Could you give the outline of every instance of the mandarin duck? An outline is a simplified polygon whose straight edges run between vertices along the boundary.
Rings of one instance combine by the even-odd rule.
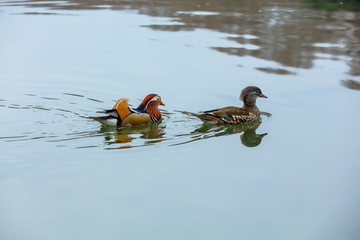
[[[109,115],[103,118],[117,118],[117,126],[125,126],[140,125],[159,121],[161,118],[161,114],[158,108],[160,104],[161,105],[165,106],[161,99],[160,95],[154,94],[148,94],[144,99],[138,107],[134,109],[128,106],[128,98],[123,98],[119,99],[111,110],[106,110],[102,112]]]
[[[258,87],[252,86],[248,86],[241,91],[240,100],[244,103],[242,108],[232,106],[221,108],[205,111],[195,115],[202,120],[206,122],[211,122],[219,124],[237,124],[241,123],[254,121],[260,118],[260,112],[256,104],[256,99],[259,97],[264,98],[268,98],[261,91]]]

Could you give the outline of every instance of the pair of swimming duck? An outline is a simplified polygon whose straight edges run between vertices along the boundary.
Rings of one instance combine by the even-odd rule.
[[[198,114],[193,114],[200,119],[207,122],[212,122],[218,124],[236,124],[254,121],[260,118],[260,112],[256,104],[256,100],[258,97],[267,98],[258,87],[252,86],[248,86],[241,91],[240,99],[245,104],[241,108],[232,106],[205,111]],[[102,113],[108,114],[107,118],[117,118],[117,125],[122,126],[126,126],[146,124],[152,122],[158,122],[161,118],[161,114],[158,108],[161,105],[165,106],[158,94],[148,94],[138,107],[133,109],[128,106],[128,98],[123,98],[119,99],[111,110],[106,110]]]

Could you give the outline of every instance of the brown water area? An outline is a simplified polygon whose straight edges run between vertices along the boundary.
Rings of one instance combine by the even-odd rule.
[[[193,31],[197,29],[206,29],[235,35],[227,38],[242,45],[250,44],[256,46],[254,50],[243,47],[214,47],[214,49],[231,55],[243,56],[248,55],[267,60],[273,60],[285,66],[309,69],[313,67],[313,61],[317,58],[315,53],[330,54],[335,57],[344,55],[349,57],[347,63],[350,67],[350,75],[360,76],[360,53],[359,42],[360,36],[359,23],[360,13],[347,11],[352,7],[357,10],[357,3],[353,2],[354,6],[349,7],[343,11],[337,11],[313,10],[311,1],[263,1],[259,0],[227,1],[110,1],[66,1],[62,2],[26,1],[14,2],[14,5],[23,5],[27,7],[46,8],[53,11],[60,10],[94,10],[98,9],[125,10],[136,10],[140,14],[156,17],[169,17],[174,24],[153,24],[144,26],[155,30],[170,31]],[[23,14],[57,14],[52,12],[27,12]],[[343,10],[340,2],[336,9]],[[12,1],[4,4],[11,7]],[[326,8],[326,1],[323,2],[324,8]]]

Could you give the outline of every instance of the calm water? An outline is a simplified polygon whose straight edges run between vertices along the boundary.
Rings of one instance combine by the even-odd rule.
[[[359,155],[360,119],[360,11],[359,4],[354,1],[344,1],[339,4],[328,1],[295,0],[289,1],[244,0],[240,1],[97,1],[14,1],[0,1],[0,239],[8,240],[75,239],[234,239],[355,240],[360,238],[360,159]],[[159,124],[122,128],[94,120],[100,110],[111,108],[119,97],[129,97],[131,105],[136,106],[149,93],[159,93],[167,106],[161,108],[163,119]],[[259,122],[237,126],[221,126],[207,125],[187,113],[232,105],[241,105],[238,99],[241,89],[249,85],[259,86],[269,99],[258,99],[258,106],[264,113]]]

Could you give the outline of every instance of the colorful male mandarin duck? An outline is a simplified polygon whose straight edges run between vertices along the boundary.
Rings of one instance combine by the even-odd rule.
[[[240,97],[244,104],[242,108],[231,106],[212,110],[206,111],[195,115],[202,120],[219,124],[237,124],[241,123],[254,121],[260,118],[260,112],[256,104],[256,99],[259,97],[263,98],[267,98],[261,91],[258,87],[252,86],[248,86],[242,90]]]
[[[128,98],[123,98],[119,99],[111,110],[105,110],[104,113],[108,113],[109,117],[117,119],[117,125],[121,126],[125,126],[140,125],[159,121],[161,118],[161,114],[158,108],[159,104],[165,106],[161,99],[160,95],[154,94],[148,94],[144,99],[140,105],[137,108],[133,109],[128,106]]]

